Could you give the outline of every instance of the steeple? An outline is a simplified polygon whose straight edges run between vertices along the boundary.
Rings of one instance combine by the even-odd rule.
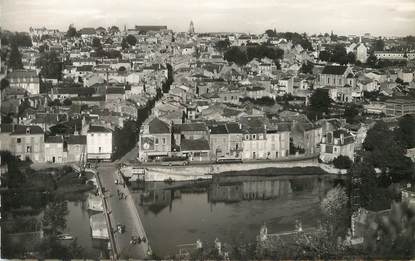
[[[189,30],[189,34],[193,35],[195,31],[194,29],[194,25],[193,21],[190,21]]]

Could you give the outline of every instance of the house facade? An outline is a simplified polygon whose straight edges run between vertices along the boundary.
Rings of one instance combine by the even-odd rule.
[[[10,149],[11,153],[21,160],[25,160],[28,159],[34,162],[44,162],[44,133],[43,129],[38,126],[34,126],[16,125],[13,130],[10,134]]]
[[[113,151],[112,144],[113,140],[112,139],[112,130],[109,129],[102,126],[91,125],[87,132],[87,160],[111,160],[112,155]]]
[[[172,135],[171,126],[167,123],[157,118],[153,118],[153,119],[146,121],[141,128],[140,132],[139,143],[139,159],[142,161],[154,160],[163,157],[168,156],[172,150]]]
[[[38,95],[40,90],[40,87],[39,78],[35,70],[15,70],[7,75],[7,78],[10,84],[11,89],[12,88],[21,88],[25,90],[32,95]]]
[[[322,161],[327,163],[331,162],[340,155],[349,157],[353,162],[354,158],[355,139],[351,133],[343,129],[340,129],[335,131],[327,133],[322,139],[321,146],[320,158]]]

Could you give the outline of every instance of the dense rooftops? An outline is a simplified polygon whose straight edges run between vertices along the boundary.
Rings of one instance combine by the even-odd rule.
[[[108,133],[112,132],[111,130],[105,127],[96,125],[91,125],[89,128],[88,133]]]

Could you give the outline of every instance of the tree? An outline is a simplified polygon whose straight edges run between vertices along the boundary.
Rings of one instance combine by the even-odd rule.
[[[116,26],[111,26],[110,30],[108,31],[113,35],[117,33],[120,32],[119,28]]]
[[[12,44],[8,62],[8,66],[14,70],[19,69],[23,69],[22,56],[18,48],[17,44]]]
[[[131,35],[129,35],[125,38],[127,42],[130,46],[135,46],[137,42],[137,40],[135,36],[130,34]]]
[[[32,45],[31,37],[26,33],[22,33],[18,32],[12,35],[11,36],[9,40],[11,43],[16,45],[19,47],[31,47]]]
[[[275,30],[269,29],[265,31],[265,35],[266,33],[268,37],[273,37],[277,36],[276,30],[274,29]]]
[[[300,72],[303,73],[308,74],[312,74],[313,72],[314,64],[310,62],[305,62],[307,63],[303,63],[300,69]]]
[[[367,248],[369,255],[378,258],[393,259],[410,260],[415,254],[415,248],[413,247],[415,244],[415,211],[411,208],[407,202],[402,202],[400,203],[393,203],[389,215],[385,216],[378,216],[375,221],[377,225],[373,226],[369,226],[366,232],[365,242],[369,243]]]
[[[234,46],[227,50],[224,54],[224,59],[228,61],[229,62],[233,62],[239,65],[245,65],[248,61],[248,59],[247,54],[238,47]]]
[[[122,50],[123,48],[124,50],[129,48],[129,45],[126,39],[127,38],[123,38],[122,42],[121,43]]]
[[[385,44],[383,40],[382,39],[378,39],[374,41],[373,46],[374,51],[383,51],[385,47]]]
[[[48,105],[49,107],[58,106],[62,106],[62,105],[59,99],[54,99],[56,100],[50,101],[49,100]]]
[[[65,201],[61,201],[53,200],[55,201],[50,202],[45,211],[43,217],[42,222],[47,231],[47,234],[54,236],[65,229],[66,227],[66,219],[65,217],[68,213],[67,202]]]
[[[375,57],[374,53],[371,53],[368,57],[366,63],[368,65],[371,67],[375,67],[376,66],[378,61],[376,55]]]
[[[101,40],[99,38],[95,37],[94,36],[92,43],[92,47],[96,49],[98,49],[102,48]]]
[[[302,47],[303,48],[307,50],[312,51],[314,50],[310,41],[306,38],[302,38],[299,43]]]
[[[215,47],[218,51],[222,52],[226,50],[230,45],[230,43],[229,39],[224,39],[226,40],[220,40],[215,43]]]
[[[333,166],[334,164],[335,168],[342,169],[350,169],[353,163],[350,158],[346,156],[341,155],[337,157],[333,160]]]
[[[309,111],[314,115],[319,118],[321,118],[324,114],[328,114],[331,103],[331,100],[329,96],[327,91],[320,89],[316,89],[311,96],[310,99],[309,103],[310,103],[309,107]]]
[[[331,57],[331,56],[330,52],[324,50],[320,52],[319,55],[319,59],[322,61],[326,61],[326,62],[330,61]]]
[[[71,106],[72,104],[72,102],[70,98],[68,98],[64,100],[62,104],[64,106]]]
[[[349,171],[349,183],[351,203],[352,210],[355,211],[362,207],[366,209],[375,211],[384,209],[389,207],[391,201],[385,188],[380,186],[377,176],[373,166],[368,162],[362,161],[364,162],[358,162],[352,166],[352,167]]]
[[[415,146],[415,116],[411,115],[408,114],[400,118],[398,122],[398,126],[399,127],[394,130],[395,139],[399,141],[402,146],[407,149],[414,148]]]
[[[347,52],[347,63],[351,64],[355,64],[356,62],[356,56],[353,52],[349,52],[348,54]]]
[[[336,241],[338,236],[343,236],[347,230],[348,219],[348,215],[349,211],[347,206],[348,204],[348,197],[344,188],[339,186],[338,186],[328,191],[320,206],[322,211],[323,216],[322,221],[325,228],[329,236],[332,240]]]
[[[5,78],[3,78],[0,83],[0,91],[2,91],[10,86],[10,85],[9,81]]]
[[[378,121],[367,133],[367,135],[363,143],[363,148],[365,151],[364,160],[371,163],[375,167],[380,169],[381,171],[382,180],[385,186],[389,185],[392,182],[397,182],[403,180],[409,180],[413,173],[413,166],[411,160],[405,156],[406,151],[400,143],[400,142],[396,140],[394,134],[383,121]]]
[[[40,73],[43,77],[48,78],[54,79],[61,80],[62,76],[62,71],[63,65],[58,53],[53,51],[49,52],[45,52],[40,55],[40,56],[36,61],[36,66],[40,67],[41,69]]]
[[[66,34],[66,37],[70,38],[77,37],[78,35],[78,33],[76,29],[73,25],[70,25]]]
[[[346,122],[352,124],[356,122],[357,122],[356,117],[359,115],[361,108],[362,107],[356,104],[352,103],[352,104],[347,105],[345,109],[344,116],[346,120]]]
[[[341,64],[341,65],[345,65],[348,63],[348,59],[346,49],[343,44],[339,44],[335,46],[332,52],[331,61],[331,62],[335,62]]]

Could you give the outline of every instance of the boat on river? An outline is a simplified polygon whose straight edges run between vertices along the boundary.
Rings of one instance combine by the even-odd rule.
[[[73,236],[72,236],[69,234],[61,234],[57,236],[57,239],[62,240],[72,240],[74,239]]]

